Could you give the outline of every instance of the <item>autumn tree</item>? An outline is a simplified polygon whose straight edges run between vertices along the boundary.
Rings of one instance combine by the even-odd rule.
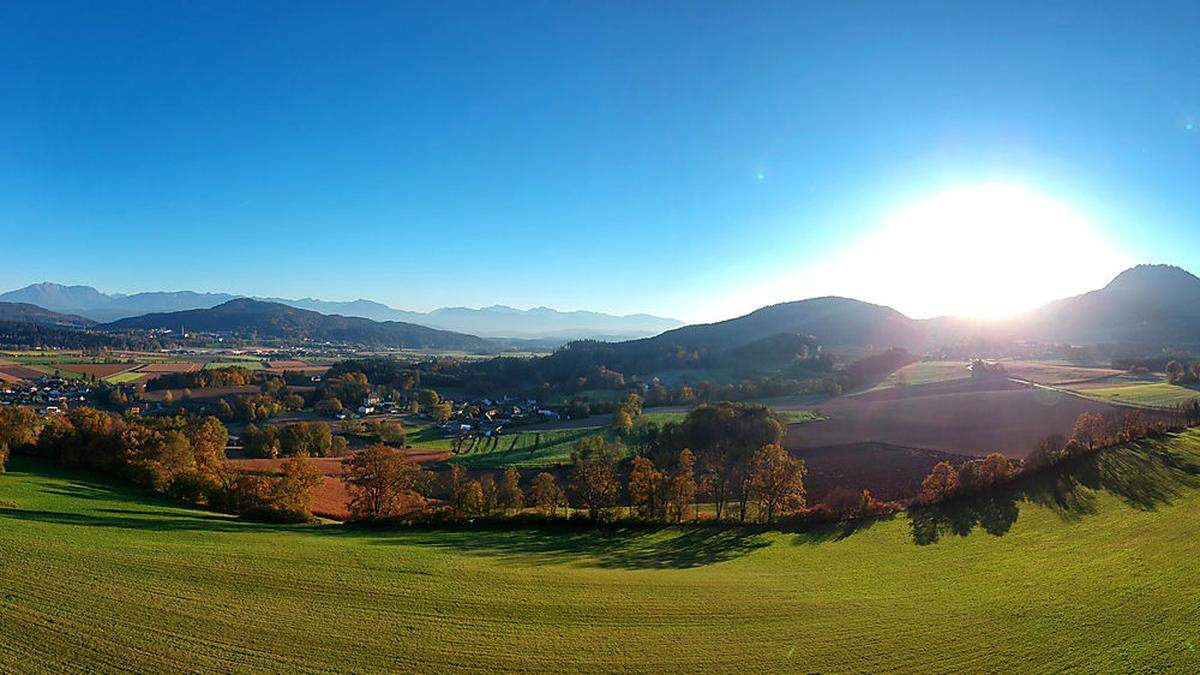
[[[629,475],[628,488],[630,506],[640,517],[648,519],[663,517],[665,509],[666,475],[656,468],[649,458],[642,456],[633,458],[632,467]]]
[[[1166,374],[1169,383],[1176,384],[1181,382],[1185,379],[1187,372],[1184,366],[1176,360],[1171,360],[1166,366]]]
[[[1034,470],[1056,463],[1062,457],[1064,448],[1067,444],[1067,439],[1061,434],[1052,434],[1042,438],[1034,449],[1025,459],[1026,465]]]
[[[274,484],[271,503],[274,508],[287,518],[297,520],[308,520],[312,518],[313,490],[323,483],[323,477],[316,465],[306,454],[301,453],[285,460],[282,465],[282,474]]]
[[[633,419],[629,412],[622,408],[618,408],[614,413],[611,425],[612,429],[618,434],[622,436],[628,435],[633,429],[634,424]]]
[[[436,423],[440,424],[449,421],[452,415],[452,408],[450,402],[441,402],[431,406],[430,411],[430,418]]]
[[[601,435],[587,437],[576,442],[571,458],[573,466],[571,483],[574,506],[587,509],[590,519],[595,522],[607,517],[610,511],[616,504],[620,494],[620,484],[616,474],[616,465],[623,452],[619,443],[610,443]]]
[[[1104,418],[1099,414],[1088,412],[1083,412],[1077,418],[1073,428],[1072,439],[1076,441],[1090,451],[1095,449],[1103,444],[1106,427]]]
[[[443,490],[450,504],[453,506],[462,500],[462,494],[466,486],[467,475],[466,468],[460,464],[451,464],[450,469],[443,474]]]
[[[482,512],[489,513],[496,511],[499,504],[497,483],[494,477],[491,473],[486,473],[479,479],[482,495]]]
[[[556,515],[558,507],[566,500],[553,475],[547,472],[541,472],[535,478],[530,490],[530,497],[533,504],[541,513],[548,515]]]
[[[960,485],[957,471],[948,461],[942,461],[935,465],[931,471],[922,482],[922,489],[918,498],[921,502],[932,503],[944,500],[954,496],[958,493]]]
[[[985,488],[992,488],[1007,483],[1013,477],[1013,468],[1007,457],[1000,452],[992,452],[985,457],[980,468],[980,483]]]
[[[695,478],[695,461],[694,456],[690,449],[685,448],[680,451],[674,470],[670,474],[668,485],[667,496],[669,516],[677,522],[682,521],[686,516],[689,509],[694,507],[697,490],[697,486]]]
[[[804,462],[792,457],[779,444],[770,444],[762,447],[753,454],[750,463],[748,492],[750,497],[757,503],[760,519],[767,523],[773,523],[779,515],[796,511],[803,508],[805,503],[805,490],[803,479],[806,474]]]
[[[345,458],[342,463],[346,470],[344,481],[348,486],[351,498],[349,506],[352,520],[377,520],[395,517],[402,513],[405,494],[412,488],[418,467],[399,451],[382,444],[376,444]]]
[[[484,507],[484,495],[482,486],[480,480],[471,480],[466,482],[459,499],[455,505],[455,509],[459,514],[476,515],[483,513]]]
[[[217,418],[210,416],[189,427],[187,434],[193,450],[195,461],[199,469],[206,472],[213,471],[227,460],[225,451],[228,441],[228,433],[225,426]]]
[[[759,404],[721,402],[701,405],[688,413],[679,431],[677,442],[697,453],[703,483],[708,495],[715,502],[718,520],[723,516],[729,501],[734,500],[738,503],[740,515],[744,520],[749,496],[744,489],[749,486],[748,467],[750,459],[757,450],[768,445],[776,445],[782,442],[785,426],[775,413],[766,406]]]
[[[516,468],[509,467],[503,472],[498,491],[498,505],[506,511],[520,510],[524,505],[525,498],[520,483],[520,475]]]

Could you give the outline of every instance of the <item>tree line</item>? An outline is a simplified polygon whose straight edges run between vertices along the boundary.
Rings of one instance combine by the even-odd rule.
[[[0,444],[12,451],[51,460],[65,467],[88,469],[121,478],[177,499],[216,510],[267,520],[291,522],[311,519],[312,490],[324,480],[312,461],[304,454],[285,461],[278,475],[243,473],[232,466],[225,456],[227,433],[223,424],[214,417],[178,417],[144,418],[127,417],[86,407],[74,408],[64,414],[43,418],[24,408],[14,407],[0,409]]]
[[[1057,433],[1043,438],[1023,461],[1009,458],[998,452],[989,453],[985,458],[966,461],[957,466],[945,460],[936,464],[922,482],[922,488],[915,502],[921,504],[931,504],[980,493],[1009,484],[1020,475],[1048,469],[1070,460],[1089,455],[1106,448],[1148,438],[1161,438],[1169,433],[1200,423],[1200,402],[1194,402],[1178,411],[1181,416],[1173,417],[1157,414],[1153,417],[1138,409],[1103,415],[1085,411],[1076,418],[1070,437]]]

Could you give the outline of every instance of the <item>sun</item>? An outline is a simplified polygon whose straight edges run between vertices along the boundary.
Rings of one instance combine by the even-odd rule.
[[[998,317],[1029,309],[1045,302],[1104,284],[1131,261],[1087,220],[1064,203],[1018,185],[993,183],[966,186],[928,196],[898,207],[884,222],[852,247],[836,263],[838,281],[855,291],[854,297],[887,304],[917,318],[944,315]]]

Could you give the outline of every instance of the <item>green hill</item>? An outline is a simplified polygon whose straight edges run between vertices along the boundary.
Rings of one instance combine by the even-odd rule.
[[[51,670],[463,670],[912,671],[1197,671],[1200,667],[1200,569],[1195,555],[1200,537],[1200,432],[1108,452],[1065,472],[986,499],[843,529],[768,535],[703,530],[618,533],[567,530],[363,532],[334,526],[264,526],[174,506],[121,486],[20,458],[0,480],[0,671]]]

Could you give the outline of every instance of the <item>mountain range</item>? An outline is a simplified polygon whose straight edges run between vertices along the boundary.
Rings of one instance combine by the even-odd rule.
[[[613,348],[635,351],[647,346],[658,351],[677,347],[710,352],[733,350],[780,335],[812,336],[829,349],[877,350],[895,346],[922,352],[951,344],[995,344],[1022,341],[1085,344],[1121,343],[1151,349],[1200,347],[1200,279],[1177,266],[1141,265],[1122,272],[1103,288],[1060,300],[1006,319],[980,320],[951,317],[915,320],[891,308],[848,298],[824,297],[772,305],[739,317],[715,323],[673,327],[655,336],[622,342]],[[545,331],[554,322],[602,321],[623,318],[584,312],[556,312],[542,308],[525,311],[499,306],[476,310],[451,308],[418,315],[461,328],[458,332],[410,322],[325,313],[279,302],[232,297],[210,308],[150,313],[98,325],[98,330],[163,329],[254,334],[263,337],[340,341],[385,346],[495,351],[509,345],[464,331],[489,324],[486,316],[505,316],[510,326],[548,316],[539,326]],[[0,320],[78,327],[90,326],[89,316],[79,311],[67,315],[56,308],[87,302],[127,306],[132,296],[106,296],[91,288],[40,284],[0,296],[0,301],[15,298],[39,299],[54,306],[0,302]],[[138,294],[144,303],[177,304],[220,299],[221,295],[183,293]],[[354,305],[365,313],[362,303],[329,303],[308,299],[299,302],[315,307]],[[508,334],[529,334],[527,327],[507,329]],[[666,321],[641,315],[644,320]]]
[[[493,350],[493,344],[479,337],[395,321],[378,322],[365,318],[323,314],[282,304],[238,297],[212,308],[148,314],[122,319],[96,327],[103,331],[160,330],[230,333],[268,338],[358,343],[364,345],[419,349],[451,349],[473,351]]]
[[[588,311],[559,311],[543,307],[524,310],[498,305],[476,309],[462,307],[444,308],[423,312],[399,310],[378,302],[362,299],[345,302],[334,302],[305,297],[297,300],[267,297],[255,299],[282,304],[323,314],[365,318],[380,322],[397,321],[445,330],[502,338],[567,340],[582,338],[620,340],[649,336],[683,325],[681,321],[644,314],[620,316]],[[102,323],[147,314],[212,308],[242,296],[223,293],[200,293],[192,291],[162,291],[131,294],[105,294],[90,286],[66,286],[49,281],[0,294],[0,302],[27,303],[57,312],[76,315]]]

